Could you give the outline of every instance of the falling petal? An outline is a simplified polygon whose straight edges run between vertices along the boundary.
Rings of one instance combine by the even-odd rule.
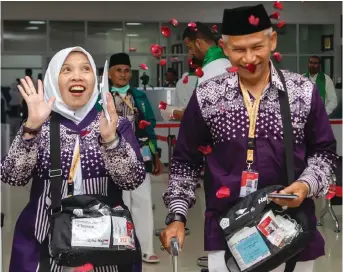
[[[256,65],[254,64],[250,64],[252,63],[248,64],[247,63],[246,68],[252,73],[254,73],[256,69]]]
[[[186,75],[183,80],[183,84],[187,84],[188,82],[188,75]]]
[[[190,22],[189,24],[188,22],[188,27],[192,28],[196,28],[196,23],[192,22]]]
[[[167,62],[166,59],[162,59],[159,61],[159,65],[164,66],[165,66]]]
[[[139,123],[139,129],[144,129],[150,125],[151,125],[151,123],[145,120],[141,120]]]
[[[276,11],[277,12],[272,13],[270,16],[271,19],[279,20],[280,16],[280,13]]]
[[[251,25],[257,26],[259,23],[259,18],[254,16],[255,15],[250,15],[248,19],[248,20]]]
[[[274,5],[275,10],[276,9],[282,10],[283,8],[283,6],[281,2],[279,1],[275,1],[273,7]]]
[[[145,64],[140,64],[139,67],[140,68],[144,70],[148,70],[148,66]]]
[[[281,62],[282,58],[282,56],[279,52],[275,52],[274,51],[273,56],[276,62]]]
[[[285,23],[286,22],[282,21],[276,24],[277,29],[278,28],[282,28],[285,24]]]
[[[198,148],[198,152],[199,150],[202,154],[206,155],[212,153],[212,147],[210,146],[199,146]]]
[[[218,31],[218,26],[217,25],[213,25],[211,28],[214,33],[217,33]]]
[[[204,75],[204,73],[201,67],[197,67],[199,68],[196,68],[195,73],[196,76],[200,78]]]
[[[174,27],[178,26],[178,21],[174,18],[172,18],[170,22]]]
[[[162,100],[159,104],[159,109],[161,110],[165,110],[167,107],[167,103],[163,101]]]
[[[238,71],[238,67],[236,66],[232,66],[227,68],[227,72],[232,73],[236,73]]]
[[[163,47],[158,44],[153,44],[150,46],[150,50],[153,56],[157,58],[160,58],[163,53]]]
[[[169,27],[167,26],[162,26],[161,28],[161,32],[164,37],[169,37],[171,35],[171,31]]]
[[[221,186],[217,192],[216,191],[216,196],[218,199],[227,198],[230,196],[230,189],[228,187],[224,186],[222,186],[222,188]]]
[[[189,66],[193,65],[192,64],[192,58],[188,58],[187,61]]]
[[[133,48],[129,48],[129,52],[136,52],[138,50],[136,48],[132,47]]]
[[[178,58],[176,57],[169,57],[169,60],[173,62],[174,61],[178,61]]]

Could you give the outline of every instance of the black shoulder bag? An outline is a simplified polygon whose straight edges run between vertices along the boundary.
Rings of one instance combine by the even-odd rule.
[[[73,267],[81,266],[87,263],[91,263],[95,266],[120,265],[134,264],[141,261],[140,247],[136,245],[134,225],[130,212],[121,199],[114,199],[101,195],[75,195],[62,199],[62,180],[60,140],[60,124],[59,115],[54,113],[50,122],[50,142],[51,168],[50,172],[51,184],[51,206],[50,227],[49,234],[50,238],[49,245],[50,254],[58,265]]]
[[[225,256],[227,267],[230,272],[265,272],[273,270],[282,264],[286,262],[286,268],[285,272],[292,272],[296,263],[294,257],[304,249],[315,230],[309,223],[309,217],[301,206],[297,208],[289,208],[285,210],[281,207],[272,202],[268,201],[267,194],[282,190],[283,186],[276,185],[265,188],[252,193],[245,197],[218,219],[223,232],[228,246]],[[286,169],[288,184],[292,184],[295,179],[293,151],[293,138],[290,108],[284,75],[278,70],[279,76],[283,84],[284,91],[279,90],[280,111],[282,119],[284,140]],[[290,219],[297,227],[298,232],[292,239],[280,240],[271,240],[271,237],[283,237],[278,235],[276,224],[270,223],[269,218],[264,215],[271,211],[276,216],[278,215],[284,218]],[[250,236],[238,236],[246,230],[249,230]],[[246,237],[243,239],[239,241],[240,237]]]

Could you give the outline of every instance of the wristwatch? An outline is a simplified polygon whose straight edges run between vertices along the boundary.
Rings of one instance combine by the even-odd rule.
[[[168,225],[176,221],[178,221],[182,222],[186,225],[187,220],[185,216],[183,214],[177,213],[169,213],[166,218],[165,223],[167,225]]]

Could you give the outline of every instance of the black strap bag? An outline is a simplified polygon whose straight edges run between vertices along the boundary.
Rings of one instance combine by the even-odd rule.
[[[58,265],[69,267],[75,267],[90,263],[96,266],[119,265],[125,265],[134,264],[141,261],[141,254],[140,249],[135,240],[135,231],[133,221],[129,210],[123,203],[122,199],[114,199],[101,195],[73,195],[73,184],[68,182],[68,197],[61,200],[62,176],[60,156],[60,123],[58,114],[53,114],[51,120],[50,127],[51,169],[50,173],[51,181],[51,214],[50,218],[49,247],[50,254]]]
[[[286,262],[286,271],[293,271],[295,264],[294,257],[302,251],[306,246],[308,241],[314,235],[315,227],[311,226],[309,218],[301,204],[298,208],[290,208],[284,209],[269,200],[267,195],[274,192],[278,192],[284,188],[284,186],[275,185],[259,190],[248,195],[242,199],[228,211],[220,217],[219,222],[224,234],[228,247],[225,255],[225,259],[227,267],[230,272],[265,272],[273,270],[282,264]],[[292,184],[295,180],[294,167],[292,129],[291,116],[285,80],[282,72],[278,70],[279,75],[282,81],[285,91],[279,91],[280,108],[283,126],[287,176],[288,184]]]

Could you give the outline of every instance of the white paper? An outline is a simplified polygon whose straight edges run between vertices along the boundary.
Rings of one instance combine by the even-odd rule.
[[[72,239],[71,243],[72,247],[90,247],[109,248],[110,244],[111,232],[111,216],[103,216],[96,218],[78,218],[72,219]]]
[[[128,232],[127,225],[127,221],[125,218],[112,216],[113,232],[113,244],[114,246],[118,246],[122,245],[127,246],[134,247],[135,243],[134,244],[134,239],[133,230],[129,231]]]
[[[271,255],[271,254],[261,235],[255,227],[250,228],[246,227],[241,230],[234,235],[228,242],[228,246],[239,267],[243,271],[264,259]]]
[[[108,74],[108,66],[107,59],[104,66],[103,76],[102,77],[102,81],[100,85],[100,89],[101,95],[102,105],[105,115],[106,118],[109,122],[111,119],[107,109],[107,103],[106,94],[109,93]]]

